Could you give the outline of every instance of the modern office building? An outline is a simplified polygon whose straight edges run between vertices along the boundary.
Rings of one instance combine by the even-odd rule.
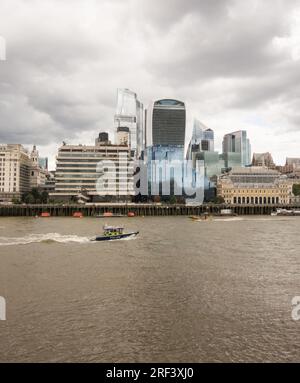
[[[214,150],[214,131],[211,129],[205,129],[203,133],[202,148],[203,151],[208,151],[213,152]]]
[[[146,128],[146,148],[144,157],[147,164],[149,186],[149,195],[169,195],[166,193],[167,187],[164,191],[161,185],[171,185],[169,196],[183,194],[183,190],[178,191],[178,186],[183,184],[183,167],[185,139],[186,121],[186,113],[185,104],[181,101],[170,99],[163,99],[151,103],[147,111]],[[172,168],[170,173],[164,171],[160,166],[164,166],[169,169],[169,165],[175,161],[181,164],[174,173]],[[180,171],[176,171],[180,168]]]
[[[159,145],[162,146],[184,146],[185,142],[186,120],[186,111],[184,102],[172,99],[161,99],[151,104],[147,111],[147,124],[146,129],[147,133],[147,137],[146,141],[147,147]]]
[[[241,153],[237,152],[229,152],[221,154],[221,157],[224,162],[224,167],[226,170],[230,170],[236,167],[240,167],[242,162],[241,155]]]
[[[32,162],[28,151],[21,144],[5,144],[0,146],[0,202],[10,202],[14,199],[20,199],[23,193],[30,191],[31,170]]]
[[[286,176],[281,175],[278,171],[259,166],[260,167],[242,167],[236,168],[229,172],[228,174],[219,176],[217,184],[217,192],[219,196],[223,197],[226,204],[248,204],[255,205],[278,204],[289,204],[292,196],[292,184]]]
[[[208,151],[213,152],[214,150],[214,134],[213,130],[209,129],[199,121],[196,118],[194,121],[192,136],[188,146],[186,157],[188,159],[192,160],[196,153],[198,153],[202,151]]]
[[[243,130],[239,131],[238,131],[231,133],[225,135],[223,141],[223,154],[232,153],[240,153],[241,157],[241,166],[249,166],[251,163],[251,147],[249,139],[247,137],[247,132]]]
[[[114,120],[116,129],[120,127],[128,127],[130,132],[129,139],[129,144],[132,152],[132,156],[138,158],[141,152],[144,148],[145,139],[144,134],[144,119],[143,104],[137,99],[137,94],[128,89],[118,89],[117,94],[117,105],[116,112]]]
[[[252,166],[263,166],[271,169],[275,169],[276,166],[273,160],[271,153],[267,152],[265,153],[253,153]]]
[[[117,201],[124,202],[129,201],[134,193],[133,184],[133,166],[130,154],[130,147],[122,145],[121,146],[109,144],[92,146],[80,145],[64,145],[59,148],[57,158],[55,178],[55,192],[50,194],[50,198],[60,200],[73,200],[82,195],[92,202],[113,201]]]
[[[48,169],[48,157],[39,157],[38,159],[38,163],[41,168],[47,171]]]

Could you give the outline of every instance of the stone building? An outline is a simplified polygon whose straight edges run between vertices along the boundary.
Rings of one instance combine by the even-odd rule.
[[[226,204],[245,204],[258,205],[281,204],[289,204],[292,196],[292,182],[285,176],[280,174],[278,171],[269,169],[265,167],[252,167],[244,168],[240,167],[234,169],[227,174],[220,176],[217,183],[217,190],[218,196],[223,197]]]

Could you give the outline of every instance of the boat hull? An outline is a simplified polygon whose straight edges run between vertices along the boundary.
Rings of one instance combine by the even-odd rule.
[[[138,235],[140,233],[138,232],[131,232],[133,233],[128,233],[120,234],[112,236],[99,236],[92,240],[95,241],[105,241],[118,240],[126,238],[134,237]]]

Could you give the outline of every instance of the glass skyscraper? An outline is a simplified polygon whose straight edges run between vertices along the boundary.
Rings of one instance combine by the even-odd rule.
[[[247,137],[247,132],[243,130],[239,131],[238,131],[231,133],[225,135],[223,141],[223,153],[224,155],[228,155],[228,153],[240,153],[241,158],[241,162],[240,165],[243,166],[249,166],[251,163],[251,147],[249,139]]]
[[[173,145],[177,146],[180,145],[184,147],[185,141],[186,119],[186,113],[185,104],[181,101],[170,99],[164,99],[153,102],[147,112],[147,146],[164,145]]]
[[[115,117],[115,128],[124,127],[128,127],[130,132],[129,142],[133,157],[138,157],[144,148],[144,130],[143,105],[137,98],[137,94],[128,89],[118,89],[117,94],[117,105]]]
[[[164,164],[174,161],[181,163],[184,159],[185,132],[186,130],[186,111],[184,102],[172,99],[164,99],[153,102],[147,110],[146,129],[146,145],[145,158],[147,162],[148,174],[148,181],[154,188],[159,195],[164,195],[161,185],[161,170],[155,167],[160,166],[165,160]],[[162,182],[173,184],[169,193],[172,195],[176,194],[176,185],[182,185],[182,171],[172,170]],[[153,189],[148,192],[153,195]]]

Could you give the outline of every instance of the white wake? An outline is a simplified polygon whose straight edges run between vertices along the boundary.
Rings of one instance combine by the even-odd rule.
[[[62,243],[77,243],[81,244],[90,243],[91,238],[74,235],[64,235],[57,233],[47,233],[45,234],[31,234],[25,237],[0,237],[0,246],[24,245],[34,243],[49,243],[53,242]]]

